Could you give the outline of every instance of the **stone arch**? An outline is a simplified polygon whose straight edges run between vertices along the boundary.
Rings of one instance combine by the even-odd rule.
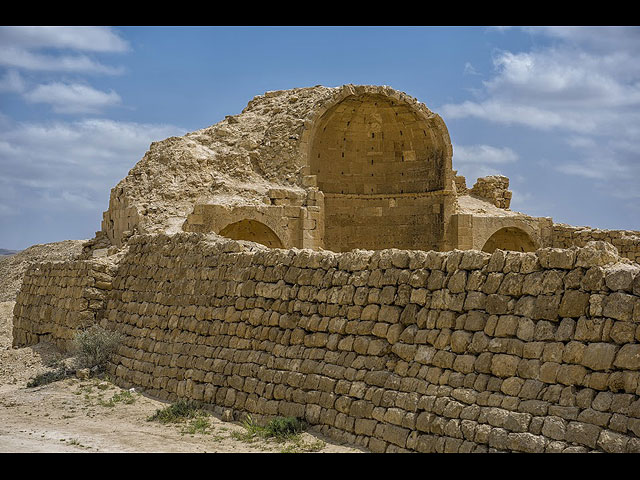
[[[452,152],[448,132],[441,118],[416,101],[387,87],[360,87],[346,86],[333,99],[316,112],[303,139],[307,153],[308,174],[315,176],[317,187],[324,193],[325,211],[325,248],[336,251],[346,251],[354,248],[381,249],[385,248],[436,249],[443,236],[444,210],[443,190],[448,190],[452,179],[451,160]]]
[[[416,102],[412,103],[396,92],[380,87],[360,91],[347,89],[317,112],[307,144],[309,173],[316,176],[319,189],[326,193],[355,194],[377,194],[420,193],[444,189],[451,174],[451,147],[448,132],[441,118]]]
[[[262,244],[270,248],[283,248],[283,243],[276,233],[265,224],[255,220],[247,219],[243,219],[229,224],[219,231],[219,235],[227,237],[236,240],[246,240]]]
[[[537,245],[529,234],[522,229],[517,227],[503,227],[496,231],[487,239],[482,248],[482,251],[491,253],[497,249],[505,250],[509,250],[521,252],[529,252],[537,250]]]

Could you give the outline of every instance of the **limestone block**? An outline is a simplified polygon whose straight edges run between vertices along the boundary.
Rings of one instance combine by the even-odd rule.
[[[581,286],[584,290],[594,292],[598,292],[603,290],[606,288],[605,283],[605,271],[603,267],[599,266],[592,266],[586,271],[581,282]]]
[[[542,248],[540,248],[536,252],[542,267],[552,269],[556,268],[569,270],[572,269],[576,260],[576,249]]]
[[[601,343],[589,343],[584,350],[581,364],[593,370],[609,370],[612,366],[618,350],[618,347],[612,344],[599,342]]]
[[[617,321],[613,323],[610,333],[609,334],[610,338],[616,343],[620,344],[629,343],[633,343],[637,329],[637,323]]]
[[[614,366],[620,368],[630,370],[640,370],[640,344],[633,343],[629,344],[623,345],[618,352],[613,363]]]
[[[633,283],[635,279],[640,273],[640,266],[622,263],[618,263],[608,267],[604,270],[605,278],[605,283],[608,288],[613,291],[618,291],[633,292]]]
[[[514,303],[509,296],[496,294],[488,294],[486,301],[486,311],[490,314],[507,314],[511,313]]]
[[[464,305],[464,310],[482,310],[486,308],[486,294],[479,292],[475,291],[471,291],[466,294]]]
[[[575,341],[571,341],[566,344],[563,350],[562,359],[563,363],[577,364],[581,364],[586,365],[584,362],[584,357],[587,346],[583,343]],[[592,359],[588,362],[597,362],[597,359]],[[597,348],[592,350],[592,354],[596,353]]]
[[[514,315],[501,315],[498,319],[494,333],[495,336],[500,337],[510,337],[515,336],[519,326],[520,322],[520,318]]]
[[[415,358],[418,346],[414,345],[411,345],[397,342],[399,343],[393,343],[391,347],[391,351],[395,354],[402,359],[406,361],[411,361]]]
[[[624,435],[607,430],[602,430],[598,439],[597,444],[603,450],[608,453],[626,453],[626,448],[630,438]]]
[[[574,335],[576,326],[576,321],[570,318],[563,318],[560,322],[556,331],[555,336],[555,340],[558,341],[566,342],[572,339]]]
[[[624,321],[631,321],[633,317],[633,311],[636,298],[632,295],[620,292],[616,292],[606,296],[603,301],[603,314],[604,316]]]
[[[520,433],[510,433],[508,437],[508,445],[509,449],[517,452],[536,453],[543,453],[547,444],[547,440],[541,436],[526,432]]]
[[[553,416],[545,417],[542,429],[542,434],[552,439],[557,440],[565,440],[566,436],[567,425],[567,421],[560,417]]]
[[[579,341],[598,342],[603,339],[603,332],[605,324],[605,318],[598,318],[580,317],[577,322],[574,338]]]
[[[378,316],[378,321],[394,324],[399,322],[401,313],[403,309],[400,306],[382,304],[380,308]]]
[[[472,338],[472,333],[463,330],[453,331],[450,338],[451,348],[454,353],[464,353],[471,342]]]
[[[590,294],[576,290],[566,290],[563,295],[559,306],[558,315],[562,317],[579,317],[585,314],[589,302]]]
[[[571,421],[567,424],[565,436],[566,441],[579,444],[580,445],[584,445],[591,448],[596,448],[602,429],[602,428],[592,424],[575,421]]]
[[[464,374],[469,374],[473,372],[475,368],[476,357],[473,355],[460,355],[456,356],[452,367],[456,372],[460,372]]]
[[[491,373],[497,376],[502,378],[511,377],[515,375],[517,371],[518,365],[520,361],[519,357],[513,355],[501,354],[495,354],[491,360]]]
[[[640,275],[636,275],[632,287],[632,291],[635,295],[640,296]],[[640,258],[636,260],[636,262],[640,262]]]
[[[450,276],[447,285],[447,287],[451,293],[460,293],[464,291],[466,286],[467,280],[467,272],[464,270],[457,270]]]
[[[590,241],[582,248],[578,248],[575,263],[575,267],[584,267],[588,268],[594,266],[601,266],[616,262],[619,260],[618,251],[614,246],[607,242],[599,241]]]

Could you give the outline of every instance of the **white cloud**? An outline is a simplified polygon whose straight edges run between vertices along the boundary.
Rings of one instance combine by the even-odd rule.
[[[442,106],[440,110],[446,119],[475,118],[499,124],[523,126],[554,135],[565,135],[565,144],[576,154],[555,159],[552,168],[564,174],[590,179],[610,195],[637,191],[637,182],[640,177],[640,66],[636,55],[640,48],[640,28],[592,28],[528,28],[531,33],[543,36],[553,41],[547,46],[519,52],[499,51],[494,54],[494,75],[483,83],[475,99]]]
[[[0,64],[7,67],[35,71],[86,73],[116,75],[123,73],[124,69],[121,67],[114,67],[102,64],[92,59],[85,55],[56,55],[35,53],[23,48],[19,48],[11,46],[0,46]]]
[[[470,62],[466,62],[464,68],[463,74],[466,75],[481,75],[473,66]]]
[[[13,93],[20,93],[24,91],[26,87],[24,81],[18,72],[14,70],[8,70],[0,79],[0,93],[8,92]]]
[[[613,51],[625,51],[637,52],[637,45],[640,38],[640,28],[628,26],[612,26],[608,27],[596,26],[556,26],[552,27],[538,27],[524,29],[531,33],[540,35],[544,35],[561,40],[566,43],[597,51],[609,53]]]
[[[501,170],[504,165],[518,161],[518,156],[516,152],[507,147],[497,147],[481,144],[479,145],[455,145],[453,148],[453,168],[458,171],[458,174],[465,176],[468,187],[472,187],[476,180],[478,178],[490,175],[504,174]]]
[[[39,85],[32,90],[24,94],[24,98],[29,102],[34,103],[45,103],[51,105],[54,111],[58,113],[90,113],[99,111],[103,108],[118,105],[121,101],[120,97],[115,91],[104,92],[82,84],[65,84],[56,82],[48,84]]]
[[[60,26],[56,27],[42,26],[6,26],[0,28],[0,46],[4,47],[11,46],[18,46],[29,49],[36,48],[53,48],[100,52],[121,52],[128,51],[130,47],[127,42],[111,29],[101,26],[88,26],[84,27],[74,26]]]
[[[94,210],[97,222],[108,205],[109,192],[143,156],[151,142],[186,133],[184,129],[171,125],[145,124],[97,119],[90,119],[73,122],[29,123],[12,124],[0,132],[0,164],[2,168],[0,179],[0,211],[19,212],[29,208],[37,209],[44,215],[57,211]]]
[[[498,164],[511,163],[517,161],[518,155],[511,149],[507,147],[501,148],[482,144],[480,145],[474,145],[466,146],[458,145],[454,146],[454,152],[453,161],[457,163],[494,164]]]
[[[130,50],[128,43],[111,29],[104,27],[78,27],[74,26],[54,27],[5,26],[0,28],[0,65],[10,68],[41,72],[63,72],[105,74],[113,75],[122,73],[124,68],[105,65],[86,55],[77,52],[101,53],[124,52]],[[52,50],[58,51],[53,54]]]
[[[493,58],[494,76],[482,83],[483,87],[476,100],[442,106],[442,111],[450,118],[474,117],[502,124],[519,125],[545,130],[554,129],[582,133],[613,133],[622,125],[637,124],[636,110],[640,105],[640,64],[637,60],[637,52],[640,47],[640,28],[602,28],[551,27],[526,29],[530,32],[559,41],[549,46],[516,53],[508,51],[496,51]]]

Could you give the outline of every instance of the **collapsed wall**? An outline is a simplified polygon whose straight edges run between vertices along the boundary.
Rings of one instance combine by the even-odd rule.
[[[272,249],[201,234],[134,236],[112,279],[102,322],[124,334],[125,340],[110,366],[110,372],[122,386],[139,386],[152,395],[169,400],[187,399],[255,416],[298,416],[334,438],[364,446],[372,451],[467,452],[506,451],[539,452],[581,451],[640,452],[640,266],[618,257],[612,246],[596,242],[584,248],[538,250],[532,253],[463,251],[437,252],[390,250],[341,253]],[[20,299],[19,304],[36,304],[38,298]]]

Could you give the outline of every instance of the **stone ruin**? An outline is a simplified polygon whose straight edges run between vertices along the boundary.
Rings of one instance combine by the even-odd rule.
[[[471,189],[453,167],[451,141],[444,121],[419,101],[389,87],[344,85],[268,92],[251,100],[242,112],[202,130],[156,142],[112,191],[101,229],[75,261],[36,265],[27,272],[14,309],[14,346],[24,346],[48,339],[67,349],[75,332],[96,323],[122,332],[126,340],[108,367],[116,380],[167,400],[190,399],[237,418],[246,413],[259,416],[296,415],[333,437],[379,452],[587,451],[640,452],[640,264],[640,232],[573,227],[510,210],[509,179],[503,176],[480,177]]]
[[[323,249],[338,252],[360,249],[396,248],[426,250],[480,249],[506,247],[519,251],[531,251],[551,243],[552,223],[549,218],[535,218],[509,211],[510,197],[507,177],[495,176],[481,179],[468,191],[464,179],[452,171],[452,145],[442,118],[414,99],[388,87],[346,85],[339,88],[316,87],[266,93],[253,99],[240,115],[231,116],[211,127],[154,144],[129,175],[112,190],[108,212],[103,215],[102,232],[113,246],[122,246],[131,233],[178,232],[214,232],[230,238],[258,242],[270,247]]]

